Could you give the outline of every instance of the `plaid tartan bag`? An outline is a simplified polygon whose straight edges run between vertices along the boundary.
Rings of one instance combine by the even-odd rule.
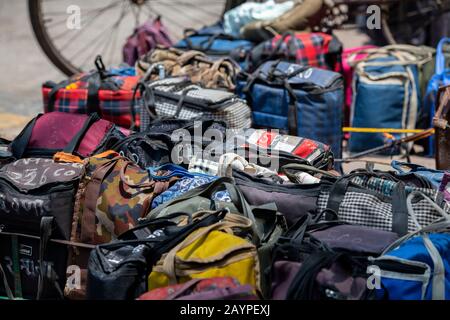
[[[414,219],[408,215],[406,198],[411,192],[420,191],[429,197],[446,212],[450,213],[450,205],[445,202],[442,192],[432,189],[412,187],[401,182],[397,182],[377,177],[370,177],[366,174],[351,174],[340,178],[333,183],[323,180],[322,189],[319,195],[317,205],[320,212],[325,211],[325,220],[332,220],[336,218],[344,222],[397,233],[402,236],[417,229]],[[422,226],[428,226],[440,217],[440,213],[424,198],[411,203],[417,220]]]
[[[134,106],[140,106],[140,130],[145,131],[149,126],[151,121],[163,118],[172,118],[186,120],[202,118],[202,120],[211,119],[226,122],[229,128],[236,129],[251,128],[251,110],[244,100],[232,93],[216,89],[206,89],[194,84],[182,77],[175,77],[154,81],[147,85],[141,81],[135,92],[140,92],[141,98],[140,103],[133,103],[131,110],[134,119],[137,113]]]
[[[134,88],[138,81],[139,77],[135,75],[134,68],[119,68],[106,70],[99,55],[95,61],[96,69],[87,73],[76,74],[70,78],[59,83],[51,81],[44,83],[42,89],[44,108],[44,113],[55,111],[80,114],[89,114],[96,113],[102,118],[125,128],[129,128],[131,124],[130,108],[132,100]]]
[[[266,61],[279,59],[285,61],[302,65],[331,70],[338,72],[342,70],[341,58],[342,48],[342,43],[334,36],[323,33],[300,33],[286,32],[262,43],[254,48],[248,55],[248,65],[249,69],[254,70]]]

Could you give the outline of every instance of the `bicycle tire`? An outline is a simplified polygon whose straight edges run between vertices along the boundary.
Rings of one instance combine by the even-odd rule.
[[[29,16],[33,31],[38,42],[45,54],[56,67],[62,72],[68,76],[70,76],[81,71],[61,55],[57,49],[53,44],[45,29],[43,25],[42,16],[40,8],[41,2],[40,0],[28,0],[28,6]]]
[[[52,63],[56,67],[67,76],[71,76],[75,74],[84,71],[74,65],[61,54],[53,43],[47,32],[46,28],[44,26],[41,8],[41,0],[28,0],[28,7],[29,17],[35,37],[39,45],[45,54]],[[228,10],[246,1],[247,0],[227,0],[221,13],[222,16]]]

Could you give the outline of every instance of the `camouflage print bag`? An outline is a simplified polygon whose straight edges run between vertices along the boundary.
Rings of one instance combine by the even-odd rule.
[[[139,218],[145,217],[150,210],[153,198],[167,189],[169,185],[175,178],[155,181],[150,178],[147,172],[126,158],[119,156],[111,156],[107,158],[88,158],[86,166],[86,173],[82,181],[84,192],[80,195],[78,217],[77,237],[82,243],[97,244],[109,242],[136,225]],[[161,171],[157,174],[164,175]]]
[[[76,265],[81,274],[81,285],[75,286],[65,286],[65,296],[72,299],[83,299],[85,295],[87,268],[87,262],[92,245],[107,243],[116,238],[121,234],[135,226],[140,218],[144,217],[150,210],[153,198],[167,189],[177,178],[175,177],[165,180],[154,181],[149,176],[147,172],[126,158],[114,152],[110,152],[84,159],[85,172],[80,182],[75,202],[71,239],[72,243],[82,243],[86,248],[74,246],[70,252],[69,265]],[[159,175],[166,174],[160,170]]]

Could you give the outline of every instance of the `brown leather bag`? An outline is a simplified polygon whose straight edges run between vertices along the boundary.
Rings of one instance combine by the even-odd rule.
[[[234,91],[236,83],[235,79],[240,70],[239,66],[234,62],[227,58],[212,60],[202,52],[193,50],[185,51],[173,48],[166,49],[166,48],[159,47],[154,50],[139,60],[136,64],[136,68],[137,74],[152,81],[161,79],[161,71],[165,77],[170,76],[187,76],[193,83],[197,83],[206,88],[223,89],[230,91]]]

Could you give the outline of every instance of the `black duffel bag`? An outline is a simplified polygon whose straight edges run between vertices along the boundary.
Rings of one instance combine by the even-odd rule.
[[[175,246],[196,229],[213,224],[223,219],[228,211],[223,209],[209,214],[203,215],[202,218],[192,219],[190,214],[182,213],[177,213],[151,220],[147,220],[133,229],[124,233],[115,241],[111,243],[97,246],[91,253],[89,260],[88,267],[87,298],[99,300],[114,300],[135,299],[146,291],[147,283],[147,278],[154,264],[159,260],[161,256]],[[179,225],[180,218],[187,217],[189,221],[184,225]]]
[[[67,258],[67,247],[61,244],[47,243],[50,237],[64,241],[68,241],[70,237],[75,194],[83,167],[81,164],[57,163],[50,159],[28,158],[6,164],[0,170],[0,259],[4,272],[3,286],[0,282],[0,295],[5,295],[8,291],[7,287],[11,286],[15,296],[29,299],[40,298],[56,298],[61,296],[61,290],[64,286],[66,276]]]

